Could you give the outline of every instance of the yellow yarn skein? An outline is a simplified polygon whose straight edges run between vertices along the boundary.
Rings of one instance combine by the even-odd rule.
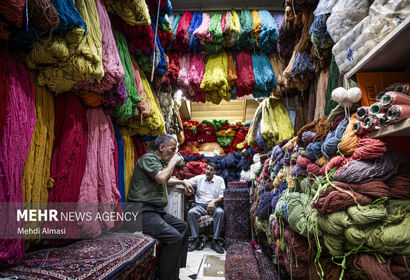
[[[108,12],[113,13],[119,16],[123,21],[129,25],[133,26],[138,25],[151,25],[151,19],[149,13],[148,7],[145,1],[137,0],[104,0],[105,5]]]
[[[84,35],[84,30],[80,28],[74,28],[67,32],[64,38],[58,36],[33,43],[32,49],[26,58],[27,68],[40,71],[36,80],[40,86],[46,86],[52,91],[57,94],[69,90],[79,81],[99,81],[104,77],[104,72],[102,62],[102,37],[100,28],[98,12],[94,1],[89,0],[76,1],[76,7],[87,25],[88,34]]]

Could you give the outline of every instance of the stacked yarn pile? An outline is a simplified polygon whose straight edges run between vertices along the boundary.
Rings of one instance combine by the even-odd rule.
[[[382,141],[356,135],[353,130],[353,125],[357,119],[356,113],[349,117],[342,112],[315,121],[304,126],[293,139],[279,143],[266,155],[260,157],[259,166],[254,173],[253,205],[251,209],[251,219],[257,238],[263,250],[272,257],[280,272],[294,279],[355,279],[365,277],[376,279],[381,275],[387,279],[404,279],[410,276],[406,266],[406,257],[409,253],[409,231],[404,229],[410,222],[408,203],[410,192],[409,176],[410,158],[388,150]],[[346,106],[347,98],[343,95],[334,98]],[[397,259],[405,260],[398,264]]]
[[[171,44],[173,34],[168,16],[171,12],[170,0],[161,0],[157,24],[157,1],[127,1],[93,0],[64,1],[60,0],[40,1],[5,1],[2,5],[0,24],[0,38],[7,41],[0,50],[1,85],[0,96],[0,129],[2,157],[1,162],[8,176],[2,176],[2,185],[7,186],[7,192],[0,198],[2,202],[18,202],[28,206],[31,202],[49,203],[72,202],[74,212],[77,201],[112,204],[112,212],[122,212],[121,202],[125,201],[129,188],[135,163],[146,150],[146,145],[135,135],[143,135],[148,138],[165,132],[177,133],[182,131],[182,122],[177,114],[178,102],[168,91],[162,90],[160,95],[161,107],[157,95],[157,88],[152,85],[141,69],[151,69],[154,60],[154,76],[165,76],[167,66],[164,48]],[[66,228],[66,239],[74,239],[84,236],[94,237],[105,231],[120,229],[121,223],[66,224],[62,223],[49,223],[50,228]],[[24,248],[31,246],[27,236],[27,242],[20,238],[0,243],[2,254],[0,261],[1,267],[20,262],[24,255]],[[10,52],[18,52],[25,65]],[[101,210],[93,207],[90,211],[94,214]],[[32,235],[31,239],[41,239],[41,235]],[[25,223],[32,228],[36,223]]]
[[[246,171],[250,169],[251,161],[246,155],[239,153],[235,152],[225,156],[205,157],[198,152],[192,151],[188,151],[184,150],[180,152],[183,157],[185,162],[185,166],[181,168],[177,167],[173,175],[180,179],[188,179],[201,174],[205,174],[207,163],[211,162],[216,165],[216,175],[224,177],[226,186],[228,182],[239,181],[241,176],[241,171],[244,170]]]
[[[185,141],[181,148],[183,150],[197,151],[201,150],[201,144],[211,143],[221,148],[225,154],[241,151],[243,147],[239,146],[245,139],[246,135],[248,132],[247,128],[242,121],[238,121],[230,123],[226,120],[218,120],[216,119],[211,121],[207,120],[204,120],[200,122],[196,121],[188,121],[183,123],[185,137]]]
[[[212,14],[186,11],[183,15],[171,15],[170,20],[175,36],[174,41],[169,49],[170,65],[170,73],[168,81],[173,85],[183,89],[184,96],[188,99],[195,102],[210,102],[218,104],[223,100],[229,100],[247,96],[257,98],[270,96],[273,91],[279,96],[285,90],[277,86],[277,76],[281,76],[283,70],[276,59],[270,60],[269,55],[276,57],[276,42],[278,35],[278,23],[275,17],[268,11],[254,11],[244,10],[237,13],[236,11],[218,12]]]

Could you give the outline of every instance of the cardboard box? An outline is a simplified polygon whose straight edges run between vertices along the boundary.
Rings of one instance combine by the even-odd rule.
[[[362,73],[356,73],[358,85],[362,92],[362,97],[361,102],[362,106],[369,106],[377,101],[376,97],[382,90],[388,86],[393,83],[400,82],[410,82],[410,74],[406,72],[364,72]]]

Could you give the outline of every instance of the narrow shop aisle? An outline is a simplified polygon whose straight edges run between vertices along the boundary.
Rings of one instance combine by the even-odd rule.
[[[218,254],[210,248],[210,243],[209,241],[204,249],[199,251],[188,252],[187,267],[180,270],[180,280],[190,280],[194,279],[203,280],[221,280],[225,279],[225,261],[226,251],[222,254]]]

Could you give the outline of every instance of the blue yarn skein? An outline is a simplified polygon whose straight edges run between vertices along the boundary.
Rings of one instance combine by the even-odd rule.
[[[322,149],[323,153],[328,159],[337,152],[339,143],[340,143],[349,121],[346,117],[342,122],[340,122],[335,131],[332,132],[328,134],[323,144]]]
[[[255,141],[258,145],[260,147],[265,150],[269,149],[268,148],[267,144],[261,133],[261,129],[260,128],[261,122],[258,123],[257,131],[257,135],[255,139]]]
[[[202,51],[203,51],[203,46],[198,38],[197,40],[193,34],[196,29],[201,25],[202,21],[202,13],[198,12],[194,12],[190,27],[188,30],[188,32],[190,40],[190,48],[193,52],[198,53]]]
[[[259,54],[255,53],[252,53],[252,62],[255,81],[254,91],[253,96],[254,98],[269,97],[273,88],[275,87],[277,83],[275,75],[272,66],[268,57],[264,53]]]
[[[278,26],[275,20],[272,16],[271,13],[265,10],[258,11],[261,21],[261,28],[260,33],[258,39],[258,46],[260,50],[268,54],[272,53],[277,51],[278,27]]]
[[[156,36],[157,39],[156,40],[157,46],[159,50],[159,62],[155,69],[154,74],[157,76],[162,76],[166,73],[166,69],[167,65],[165,60],[165,56],[163,48],[160,42],[160,40],[158,34]],[[151,26],[154,31],[155,31],[155,24],[153,23],[152,22]],[[157,58],[158,60],[158,57]]]
[[[124,209],[125,197],[126,197],[125,190],[125,156],[123,143],[122,136],[120,130],[118,126],[115,122],[113,122],[113,126],[115,135],[117,141],[118,153],[118,182],[122,205]]]
[[[73,0],[52,0],[53,5],[57,11],[60,19],[60,23],[58,27],[53,31],[54,34],[58,34],[59,36],[64,37],[65,33],[70,30],[76,27],[84,28],[86,35],[87,31],[87,26],[78,10],[76,8]]]
[[[306,147],[306,156],[315,161],[322,156],[322,151],[321,149],[324,142],[325,141],[321,141],[317,142],[311,143]]]
[[[311,54],[305,51],[301,53],[299,51],[296,55],[296,57],[291,69],[291,76],[292,78],[298,75],[308,76],[308,77],[312,76],[315,72],[315,67],[316,67]]]

